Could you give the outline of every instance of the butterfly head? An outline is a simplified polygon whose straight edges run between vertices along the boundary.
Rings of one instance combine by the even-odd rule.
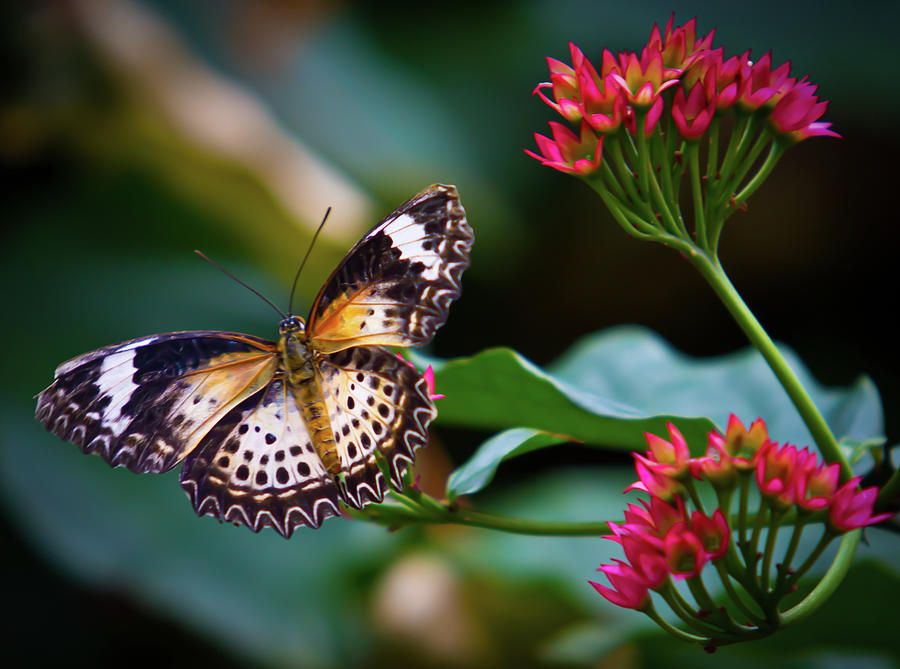
[[[300,316],[288,316],[279,323],[279,335],[283,337],[287,336],[303,334],[306,326],[305,322]]]

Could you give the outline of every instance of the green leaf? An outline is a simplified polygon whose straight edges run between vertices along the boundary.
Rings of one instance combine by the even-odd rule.
[[[453,499],[459,496],[475,493],[484,488],[492,479],[500,463],[510,458],[550,446],[571,441],[569,437],[528,428],[515,428],[500,433],[482,443],[469,460],[450,475],[447,485],[447,498]]]
[[[547,373],[513,350],[506,348],[491,348],[470,357],[441,361],[417,355],[411,357],[420,366],[430,364],[434,365],[437,391],[447,396],[438,403],[438,419],[443,424],[492,429],[500,429],[524,426],[550,433],[570,435],[574,439],[590,444],[625,450],[645,448],[644,432],[665,434],[668,420],[676,424],[690,443],[705,444],[705,435],[715,427],[708,419],[672,414],[653,415],[632,406],[609,399],[588,389],[578,387],[559,376]]]
[[[717,357],[697,358],[680,353],[660,336],[643,327],[622,326],[585,336],[549,368],[548,372],[584,391],[615,400],[650,414],[702,415],[724,428],[729,413],[734,413],[745,422],[761,417],[766,421],[771,436],[775,441],[809,445],[813,440],[782,387],[761,355],[753,348]],[[826,388],[819,384],[795,353],[782,343],[779,348],[836,435],[864,439],[884,433],[883,414],[877,389],[868,377],[862,377],[853,385],[839,389]]]
[[[686,437],[695,456],[705,449],[706,434],[717,425],[724,427],[731,412],[746,422],[762,416],[774,440],[808,445],[814,442],[785,392],[760,354],[751,349],[719,357],[701,359],[681,354],[655,333],[640,327],[628,326],[608,330],[585,337],[544,371],[514,351],[506,348],[489,349],[470,357],[444,361],[415,355],[416,364],[433,364],[438,391],[448,396],[439,402],[439,420],[443,424],[492,429],[524,426],[559,434],[567,434],[586,443],[621,449],[644,449],[644,433],[666,434],[665,423],[671,420]],[[845,389],[826,389],[817,382],[794,353],[782,345],[781,350],[836,434],[864,440],[883,432],[883,414],[877,390],[866,376]]]

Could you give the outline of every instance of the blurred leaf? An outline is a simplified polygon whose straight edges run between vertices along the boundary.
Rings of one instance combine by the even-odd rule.
[[[847,437],[840,439],[839,445],[850,463],[852,465],[856,464],[868,454],[877,466],[882,462],[884,452],[883,448],[887,441],[886,437],[878,437],[862,440],[858,440]]]
[[[126,591],[147,605],[260,664],[324,667],[361,661],[371,640],[357,608],[361,602],[352,585],[353,574],[385,562],[396,540],[377,527],[335,518],[318,530],[300,529],[289,542],[267,530],[255,535],[243,527],[236,528],[196,517],[178,484],[177,471],[161,476],[137,476],[121,469],[113,471],[97,457],[87,457],[43,431],[27,410],[7,411],[2,416],[4,428],[0,443],[0,482],[14,521],[43,554],[71,574],[102,589]]]
[[[763,416],[773,440],[804,445],[814,443],[785,392],[760,354],[751,348],[729,355],[702,359],[681,354],[656,333],[637,326],[621,326],[584,337],[548,369],[551,373],[585,391],[638,407],[647,414],[708,415],[717,425],[724,426],[732,412],[746,422]],[[868,377],[861,377],[855,384],[844,389],[827,389],[817,382],[795,353],[783,345],[778,346],[837,437],[869,438],[883,433],[883,413],[877,389]]]
[[[569,437],[527,428],[515,428],[503,432],[483,442],[468,461],[451,473],[447,483],[447,495],[448,499],[477,492],[482,489],[492,480],[498,466],[504,460],[549,446],[572,441]]]

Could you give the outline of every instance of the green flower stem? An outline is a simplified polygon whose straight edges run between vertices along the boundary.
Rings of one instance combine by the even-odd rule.
[[[696,509],[705,515],[705,511],[700,498],[693,481],[690,477],[690,473],[686,473],[686,478],[681,481]]]
[[[795,586],[800,580],[818,560],[821,555],[834,538],[837,536],[826,528],[822,536],[816,546],[803,563],[794,573],[789,576],[786,583],[788,588]]]
[[[751,473],[748,471],[739,472],[740,484],[739,514],[738,531],[738,543],[743,546],[747,540],[746,536],[747,528],[747,514],[749,499],[749,487]]]
[[[588,523],[539,521],[499,516],[467,509],[450,507],[430,498],[435,503],[427,508],[414,502],[402,494],[392,494],[391,499],[396,500],[398,504],[387,503],[370,505],[365,510],[352,512],[351,515],[359,519],[379,522],[394,527],[402,525],[426,523],[439,524],[458,524],[529,535],[558,536],[602,536],[610,533],[608,523],[604,522]]]
[[[661,628],[676,638],[682,641],[697,643],[707,643],[711,640],[706,636],[698,636],[679,629],[671,625],[660,616],[652,606],[647,609],[642,611]]]
[[[735,171],[735,165],[740,163],[746,154],[751,140],[755,134],[758,124],[758,117],[754,114],[749,114],[746,121],[742,126],[737,142],[733,147],[733,151],[726,158],[721,169],[719,185],[721,186],[729,182]]]
[[[699,573],[697,576],[686,579],[687,586],[691,592],[701,609],[704,615],[704,620],[708,620],[713,624],[727,631],[736,632],[742,632],[751,630],[740,625],[733,620],[724,608],[717,606],[710,595],[702,581],[702,577]]]
[[[662,218],[663,224],[670,233],[676,236],[687,237],[686,230],[679,226],[664,196],[651,161],[651,152],[648,147],[646,134],[642,131],[647,114],[642,111],[636,111],[636,118],[638,126],[637,140],[640,158],[639,173],[642,191],[654,200]]]
[[[711,258],[698,249],[687,257],[714,290],[748,338],[763,356],[787,393],[810,432],[825,460],[829,463],[839,462],[841,466],[843,481],[852,476],[852,472],[827,424],[803,386],[774,343],[742,299],[730,281],[716,258]]]
[[[465,525],[531,535],[574,536],[597,536],[610,534],[608,522],[591,523],[563,522],[546,522],[515,518],[501,517],[486,513],[467,510],[459,510],[453,514],[454,518],[447,522],[453,522]]]
[[[740,207],[762,184],[769,175],[787,148],[787,144],[779,141],[774,141],[771,145],[769,152],[763,164],[754,176],[734,198],[734,203],[735,207]]]
[[[817,610],[829,598],[844,579],[853,561],[861,536],[861,530],[855,530],[843,536],[836,558],[823,578],[805,599],[782,615],[782,620],[785,625],[792,624],[807,617]]]
[[[689,168],[694,208],[696,240],[705,251],[709,250],[706,225],[706,204],[704,200],[703,191],[700,174],[699,153],[699,146],[697,142],[688,142],[686,149],[686,157]]]
[[[620,201],[627,201],[629,197],[607,161],[602,161],[600,168],[601,172],[600,177],[603,185]]]
[[[777,603],[787,592],[785,584],[790,573],[790,568],[799,545],[799,542],[808,519],[807,514],[800,514],[796,520],[788,548],[779,569],[779,573],[772,594],[773,601]]]
[[[757,626],[765,622],[765,618],[750,608],[732,584],[732,579],[723,560],[717,560],[714,564],[723,587],[730,601],[734,603],[749,619],[750,623]]]
[[[719,128],[719,121],[718,117],[714,117],[709,127],[707,135],[709,139],[707,154],[706,184],[709,189],[715,182],[715,178],[718,170],[718,150]]]
[[[610,147],[610,152],[612,160],[619,177],[619,181],[626,191],[635,208],[639,208],[646,217],[654,219],[652,210],[644,198],[639,194],[635,185],[635,173],[626,161],[623,155],[622,148],[623,141],[620,136],[610,136],[605,142],[604,147]]]
[[[602,183],[597,183],[596,180],[586,179],[587,183],[598,193],[614,218],[627,234],[645,240],[656,240],[659,236],[658,229],[632,212],[630,208],[622,204],[608,191],[604,188]]]
[[[770,576],[770,572],[774,550],[781,518],[785,513],[773,507],[770,518],[767,536],[760,581],[763,590],[769,589]]]
[[[657,590],[669,606],[676,616],[692,629],[703,635],[717,635],[722,633],[721,629],[717,626],[700,617],[698,612],[683,598],[681,594],[671,581],[670,579],[665,585]]]
[[[766,505],[761,507],[761,511],[757,514],[750,542],[743,547],[744,556],[749,572],[755,575],[757,572],[756,566],[759,560],[758,549],[761,532],[766,520],[767,516],[770,512],[770,508]],[[760,587],[764,590],[766,585],[760,582]]]
[[[772,142],[772,132],[765,127],[751,148],[725,185],[714,204],[718,216],[715,217],[719,226],[716,236],[717,241],[722,223],[740,206],[737,200],[737,190],[765,147]],[[756,181],[755,190],[763,181]],[[774,162],[769,170],[774,166]]]
[[[736,118],[721,165],[714,175],[715,178],[708,184],[711,188],[709,200],[713,201],[717,200],[720,191],[722,187],[723,182],[727,182],[731,175],[732,165],[737,158],[738,151],[738,147],[748,133],[749,128],[752,115],[739,113]]]

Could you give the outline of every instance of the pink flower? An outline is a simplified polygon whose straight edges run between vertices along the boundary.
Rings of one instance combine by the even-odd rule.
[[[622,124],[625,113],[625,103],[617,84],[609,74],[603,79],[593,77],[587,69],[582,69],[579,73],[579,88],[581,92],[581,112],[590,125],[599,133],[606,134],[616,131]]]
[[[721,509],[716,509],[711,519],[696,509],[691,516],[691,529],[704,546],[709,560],[717,560],[725,556],[727,552],[731,535],[727,519]]]
[[[798,463],[798,472],[795,478],[795,500],[797,505],[806,510],[813,511],[822,509],[829,505],[831,499],[838,487],[840,474],[840,465],[836,463],[829,465],[818,465],[816,456],[804,448],[799,454]]]
[[[534,137],[542,156],[525,149],[526,154],[540,161],[544,165],[552,167],[562,172],[586,176],[596,171],[601,164],[603,138],[598,138],[587,122],[582,121],[580,137],[571,132],[567,127],[555,122],[549,122],[553,139],[535,133]]]
[[[766,424],[761,418],[757,418],[751,425],[749,429],[745,428],[743,424],[734,414],[729,414],[724,443],[725,449],[732,458],[735,466],[740,470],[747,470],[755,467],[761,449],[769,440]]]
[[[684,503],[680,497],[676,495],[672,499],[674,505],[668,503],[659,497],[651,496],[649,503],[640,500],[643,509],[631,504],[625,514],[626,523],[624,527],[635,530],[642,526],[648,530],[654,537],[663,538],[670,528],[677,523],[686,521],[687,517]]]
[[[442,394],[435,394],[435,386],[434,371],[432,365],[429,365],[423,373],[423,378],[425,379],[430,399],[433,400],[446,398],[446,396]],[[402,354],[398,353],[397,352],[396,357],[416,371],[418,371],[414,364],[410,361],[406,360]]]
[[[670,528],[664,540],[664,551],[666,563],[672,576],[676,578],[690,578],[698,575],[708,560],[708,554],[704,545],[695,533],[687,529],[685,524],[680,523]]]
[[[698,139],[707,131],[717,107],[714,80],[710,79],[711,86],[700,82],[694,84],[689,93],[685,96],[684,88],[680,87],[676,90],[672,107],[672,114],[673,120],[679,132],[685,139],[692,140]]]
[[[832,497],[828,512],[828,524],[835,531],[841,533],[878,523],[892,517],[894,513],[883,513],[872,516],[873,507],[878,494],[878,487],[870,487],[863,490],[857,490],[862,477],[854,477],[841,486]]]
[[[675,478],[682,476],[688,471],[688,462],[690,455],[686,441],[680,432],[671,422],[667,422],[667,428],[669,432],[670,442],[649,432],[644,435],[649,447],[644,457],[634,454],[648,467],[659,474]]]
[[[664,66],[677,72],[688,69],[705,51],[711,48],[715,30],[699,40],[696,39],[696,18],[693,18],[683,25],[673,29],[674,17],[674,12],[667,22],[664,37],[660,35],[659,27],[654,23],[650,38],[644,52],[657,52],[661,54]]]
[[[817,122],[827,109],[827,101],[820,102],[814,94],[818,87],[808,82],[801,82],[792,87],[775,105],[770,117],[770,121],[777,133],[789,135],[793,141],[801,141],[809,137],[820,136],[840,137],[839,134],[829,129],[830,123]]]
[[[622,74],[614,72],[610,75],[616,82],[629,102],[637,108],[650,109],[660,98],[660,94],[666,89],[677,84],[678,78],[664,79],[664,71],[661,53],[646,52],[640,59],[635,53],[624,53],[620,55],[620,65]]]
[[[627,487],[624,492],[637,490],[665,500],[669,500],[681,493],[684,489],[683,485],[672,477],[658,473],[645,464],[646,459],[634,452],[636,470],[639,478],[636,482]]]
[[[435,394],[435,389],[434,370],[430,364],[423,373],[428,390],[430,399],[433,400],[442,399],[446,397],[444,394]]]
[[[741,107],[747,111],[754,111],[768,102],[776,94],[786,78],[789,71],[789,63],[785,63],[774,72],[771,71],[771,52],[767,52],[760,60],[754,63],[749,59],[749,51],[741,56],[740,95],[738,101]]]
[[[627,559],[643,577],[645,585],[652,589],[660,586],[668,575],[668,570],[662,552],[662,540],[650,535],[645,530],[630,531],[614,523],[609,523],[613,535],[604,537],[621,545]]]
[[[770,498],[783,509],[792,506],[795,500],[796,489],[795,474],[797,470],[798,451],[794,446],[786,445],[779,449],[776,443],[768,442],[760,452],[757,464],[756,475],[757,484],[762,494]]]
[[[615,605],[625,608],[640,609],[649,603],[649,593],[643,575],[633,567],[621,561],[616,561],[616,564],[602,566],[599,570],[604,573],[612,586],[612,588],[590,581],[589,582],[599,594]]]
[[[705,478],[718,488],[729,488],[734,486],[737,480],[736,468],[734,463],[734,459],[730,456],[725,447],[725,439],[715,431],[708,435],[707,450],[705,456],[692,459],[690,463],[692,475],[698,479]]]
[[[581,111],[578,103],[579,97],[576,70],[562,62],[548,57],[547,59],[551,81],[538,84],[532,93],[538,95],[542,100],[572,123],[581,120]],[[551,88],[555,102],[551,101],[542,91],[545,88]]]

